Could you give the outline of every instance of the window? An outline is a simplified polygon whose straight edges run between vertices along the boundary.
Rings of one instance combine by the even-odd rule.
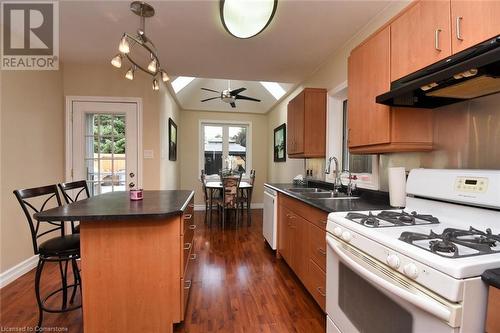
[[[86,116],[86,128],[85,163],[87,172],[86,179],[91,184],[90,189],[92,195],[109,192],[118,191],[124,191],[126,188],[125,184],[126,156],[125,115],[119,114],[94,114],[88,113]]]
[[[329,93],[328,118],[328,156],[334,156],[338,158],[341,170],[350,170],[353,175],[356,175],[357,179],[355,182],[357,186],[370,189],[379,189],[379,159],[378,155],[358,155],[349,153],[348,140],[348,114],[347,91],[347,84],[344,83]],[[348,183],[347,173],[343,173],[342,178],[343,185]],[[326,177],[328,181],[332,182],[335,176],[334,171]]]
[[[247,173],[251,168],[251,151],[249,146],[250,140],[250,124],[246,123],[242,124],[234,123],[219,123],[201,122],[201,130],[200,169],[203,169],[207,175],[218,175],[222,169],[230,169],[242,173]]]

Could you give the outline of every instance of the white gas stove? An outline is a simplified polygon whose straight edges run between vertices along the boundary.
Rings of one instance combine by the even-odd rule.
[[[327,279],[327,310],[334,332],[364,331],[363,321],[348,313],[339,306],[339,298],[342,298],[340,268],[347,267],[348,271],[358,276],[383,293],[393,302],[401,307],[401,311],[410,313],[412,333],[431,329],[436,332],[458,332],[483,331],[487,291],[479,276],[487,269],[500,267],[500,171],[468,170],[445,170],[415,169],[410,172],[407,184],[407,205],[404,210],[399,210],[331,213],[327,227],[328,256]],[[406,320],[402,324],[410,325]]]

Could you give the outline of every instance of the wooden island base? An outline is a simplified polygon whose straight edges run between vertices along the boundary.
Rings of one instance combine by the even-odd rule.
[[[180,215],[163,219],[108,221],[82,221],[80,234],[81,240],[81,271],[83,283],[83,319],[85,333],[104,332],[110,333],[133,332],[172,332],[174,320],[180,316],[180,301],[181,251]]]

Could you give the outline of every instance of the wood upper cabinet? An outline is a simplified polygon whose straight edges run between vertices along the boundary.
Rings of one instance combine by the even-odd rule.
[[[287,131],[288,135],[287,142],[287,150],[290,158],[319,157],[324,157],[326,148],[326,89],[306,88],[288,103],[287,118]]]
[[[391,82],[396,80],[445,58],[452,54],[451,41],[450,6],[450,0],[434,0],[432,1],[418,1],[391,23]]]
[[[376,96],[389,90],[391,80],[390,76],[391,60],[391,26],[387,26],[381,30],[351,52],[348,62],[348,98],[349,150],[355,154],[368,154],[413,151],[425,151],[432,150],[433,133],[432,110],[424,109],[400,108],[393,108],[375,102]]]
[[[456,53],[461,51],[495,36],[500,35],[500,1],[496,0],[451,0],[451,4],[452,52]]]
[[[390,28],[387,27],[375,35],[359,47],[352,51],[348,61],[348,104],[349,144],[350,148],[354,147],[377,144],[385,144],[390,142],[390,107],[380,104],[375,103],[375,97],[380,94],[390,89]]]

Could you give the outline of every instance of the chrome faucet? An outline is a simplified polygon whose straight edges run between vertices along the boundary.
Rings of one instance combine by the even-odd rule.
[[[327,166],[325,170],[325,174],[330,174],[331,172],[331,161],[333,160],[335,164],[335,173],[334,188],[334,192],[338,193],[338,192],[341,187],[341,181],[340,176],[338,159],[336,157],[332,156],[328,158],[328,161]]]

